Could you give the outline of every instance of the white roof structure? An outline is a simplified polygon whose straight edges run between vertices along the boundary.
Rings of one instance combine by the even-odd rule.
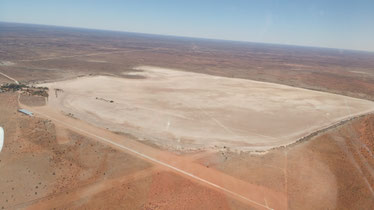
[[[33,113],[25,109],[19,109],[18,111],[24,114],[31,116],[33,116]]]
[[[4,130],[1,126],[0,129],[0,153],[1,151],[3,146],[4,140]]]

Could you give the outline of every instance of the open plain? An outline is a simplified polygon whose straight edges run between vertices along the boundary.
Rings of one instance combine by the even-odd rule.
[[[0,125],[5,129],[5,142],[0,157],[0,209],[374,209],[374,115],[370,113],[373,109],[374,91],[374,53],[366,52],[196,39],[35,25],[0,23],[0,84],[19,82],[31,86],[49,86],[48,96],[33,95],[21,90],[0,92]],[[33,118],[17,112],[18,107],[34,112]]]
[[[241,151],[264,151],[274,148],[291,144],[303,137],[339,122],[360,115],[374,111],[374,103],[370,101],[276,84],[201,74],[149,66],[134,67],[134,72],[125,73],[125,75],[135,75],[140,78],[119,78],[107,76],[83,77],[76,79],[40,85],[50,88],[51,92],[48,102],[49,106],[101,127],[135,136],[139,139],[147,140],[161,147],[177,150],[191,150],[228,147],[232,150]]]

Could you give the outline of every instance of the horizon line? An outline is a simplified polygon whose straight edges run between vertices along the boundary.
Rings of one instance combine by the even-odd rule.
[[[20,24],[29,25],[34,25],[43,26],[67,28],[76,29],[93,30],[100,31],[125,33],[129,33],[145,35],[169,37],[179,38],[198,39],[214,41],[229,42],[235,42],[251,44],[277,45],[280,46],[296,47],[313,48],[329,50],[348,51],[359,52],[370,53],[374,53],[374,51],[353,49],[341,48],[328,47],[322,46],[300,45],[294,44],[274,43],[268,42],[257,42],[245,40],[235,40],[216,38],[199,37],[170,34],[149,33],[145,32],[130,31],[110,29],[93,28],[87,27],[78,26],[62,25],[55,25],[36,23],[17,22],[1,21],[0,19],[0,23]]]

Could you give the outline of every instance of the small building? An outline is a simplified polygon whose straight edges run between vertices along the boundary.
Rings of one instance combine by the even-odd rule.
[[[19,112],[29,116],[33,116],[33,113],[25,109],[18,109]]]
[[[0,129],[0,153],[3,147],[4,141],[4,130],[1,126]]]

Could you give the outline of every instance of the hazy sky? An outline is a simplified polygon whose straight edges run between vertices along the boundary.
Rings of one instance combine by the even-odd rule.
[[[251,0],[135,0],[131,1],[123,0],[58,0],[0,0],[0,21],[69,26],[102,29],[184,36],[273,43],[301,45],[363,50],[374,51],[374,0]]]

